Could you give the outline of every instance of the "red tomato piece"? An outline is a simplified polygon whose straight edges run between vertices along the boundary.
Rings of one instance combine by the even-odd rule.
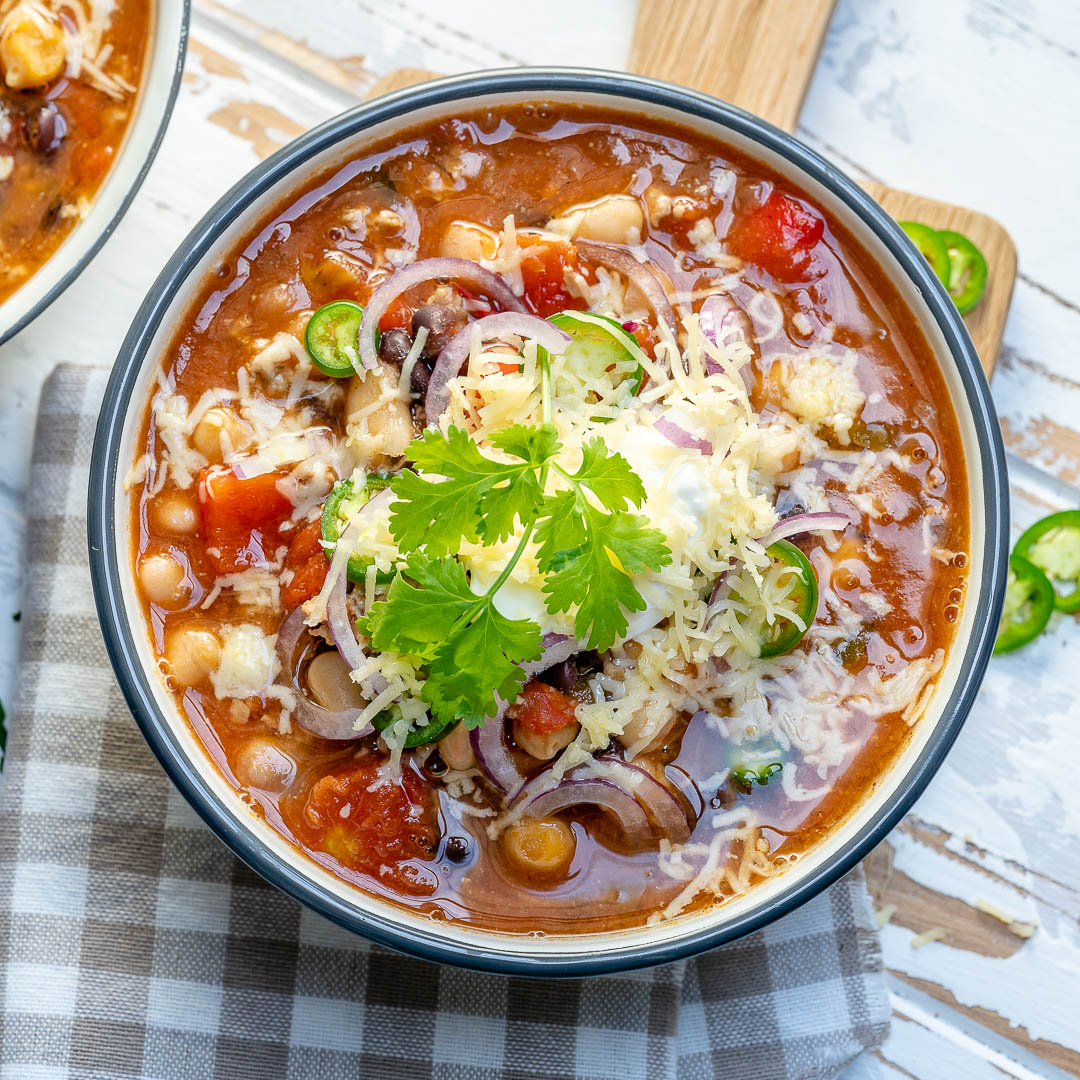
[[[514,706],[514,716],[518,723],[527,730],[537,735],[549,734],[576,722],[576,703],[555,688],[537,679],[533,679],[525,686],[521,696]]]
[[[293,571],[293,576],[282,592],[282,603],[286,612],[290,611],[316,594],[322,588],[329,566],[321,542],[321,522],[316,519],[296,532],[284,561],[284,569]]]
[[[756,265],[780,281],[796,280],[805,271],[810,260],[810,251],[822,238],[826,224],[821,217],[790,196],[774,190],[765,203],[743,214],[736,219],[728,233],[727,240],[732,252],[746,261]]]
[[[584,299],[572,295],[565,286],[566,273],[570,270],[584,271],[573,245],[536,240],[528,236],[520,236],[517,241],[524,250],[520,266],[524,285],[524,299],[528,307],[536,314],[544,318],[566,309],[585,310],[587,305]]]
[[[392,329],[411,330],[411,325],[413,313],[413,308],[401,297],[397,297],[379,320],[379,330],[384,333]]]
[[[314,846],[331,854],[346,867],[370,875],[413,894],[425,895],[435,890],[434,874],[409,860],[431,860],[436,856],[438,833],[435,802],[430,791],[418,775],[404,764],[400,778],[379,780],[376,757],[350,762],[338,771],[321,777],[310,789],[302,814]]]
[[[290,499],[278,489],[278,483],[286,473],[276,471],[245,479],[238,478],[227,466],[214,466],[202,471],[199,478],[198,491],[203,536],[214,564],[219,571],[227,573],[241,571],[249,567],[265,565],[268,560],[264,549],[264,536],[272,532],[276,534],[279,527],[292,512],[293,505]],[[273,535],[267,543],[278,540]]]

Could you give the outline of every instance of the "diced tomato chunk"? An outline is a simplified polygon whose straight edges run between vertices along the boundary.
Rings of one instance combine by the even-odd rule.
[[[321,543],[321,522],[317,519],[297,531],[292,540],[284,561],[284,569],[293,571],[291,579],[282,592],[282,603],[285,610],[290,611],[316,594],[321,589],[330,566]]]
[[[824,219],[792,197],[774,190],[765,203],[737,217],[727,235],[730,250],[740,258],[761,268],[778,280],[787,281],[798,279],[806,270],[810,261],[810,251],[822,238],[825,226]]]
[[[574,296],[567,290],[565,283],[566,273],[573,270],[582,272],[584,268],[577,256],[576,249],[570,244],[554,243],[525,235],[518,237],[518,242],[523,251],[520,267],[524,286],[524,299],[528,307],[536,314],[545,318],[560,311],[568,309],[585,310],[588,306],[583,298]]]
[[[266,564],[268,560],[264,547],[277,542],[277,529],[292,512],[293,502],[278,488],[278,482],[287,474],[276,471],[245,479],[238,477],[227,466],[214,466],[202,471],[199,478],[198,493],[201,515],[202,532],[212,561],[219,571],[228,573]]]
[[[321,777],[310,789],[303,811],[303,827],[313,846],[327,852],[348,868],[365,873],[413,895],[427,895],[434,891],[436,880],[431,871],[411,860],[432,860],[436,855],[438,836],[435,799],[420,777],[403,762],[400,779],[380,777],[377,772],[379,761],[374,755],[357,762],[352,760],[335,772]]]
[[[397,297],[379,320],[379,330],[384,333],[393,329],[399,329],[410,330],[413,313],[413,308],[401,297]]]
[[[525,686],[521,696],[513,707],[515,720],[527,730],[537,735],[549,734],[576,722],[576,702],[548,684],[534,678]]]

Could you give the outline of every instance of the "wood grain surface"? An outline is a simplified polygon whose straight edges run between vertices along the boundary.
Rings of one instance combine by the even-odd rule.
[[[836,0],[682,0],[640,0],[627,70],[690,87],[736,104],[788,131],[794,130]]]
[[[991,374],[998,357],[1015,282],[1017,269],[1017,253],[1011,237],[1001,224],[986,214],[912,193],[899,191],[873,181],[863,181],[862,186],[897,221],[913,220],[941,229],[947,229],[963,233],[981,250],[987,260],[988,272],[986,291],[977,307],[965,316],[965,321],[987,374]]]

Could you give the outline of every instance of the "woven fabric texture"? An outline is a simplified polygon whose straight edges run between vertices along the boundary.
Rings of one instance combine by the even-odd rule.
[[[887,1035],[889,1010],[871,906],[859,872],[770,928],[698,959],[635,974],[570,981],[531,981],[462,971],[407,958],[353,936],[298,905],[253,874],[210,833],[166,779],[130,717],[105,655],[94,610],[86,556],[85,509],[90,450],[107,371],[62,365],[45,385],[33,454],[22,661],[0,800],[0,1077],[307,1078],[343,1077],[552,1078],[828,1078]]]

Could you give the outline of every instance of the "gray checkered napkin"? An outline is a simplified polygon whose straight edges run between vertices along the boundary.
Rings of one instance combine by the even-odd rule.
[[[206,829],[164,776],[132,722],[105,656],[93,607],[86,556],[85,513],[89,454],[107,372],[65,365],[45,386],[33,452],[21,667],[0,804],[0,969],[3,1002],[0,1077],[309,1078],[686,1077],[823,1078],[836,1076],[860,1052],[884,1040],[889,1015],[879,950],[863,878],[854,874],[802,909],[761,932],[698,959],[635,974],[568,981],[531,981],[466,972],[406,958],[350,935],[273,889],[246,868]]]

